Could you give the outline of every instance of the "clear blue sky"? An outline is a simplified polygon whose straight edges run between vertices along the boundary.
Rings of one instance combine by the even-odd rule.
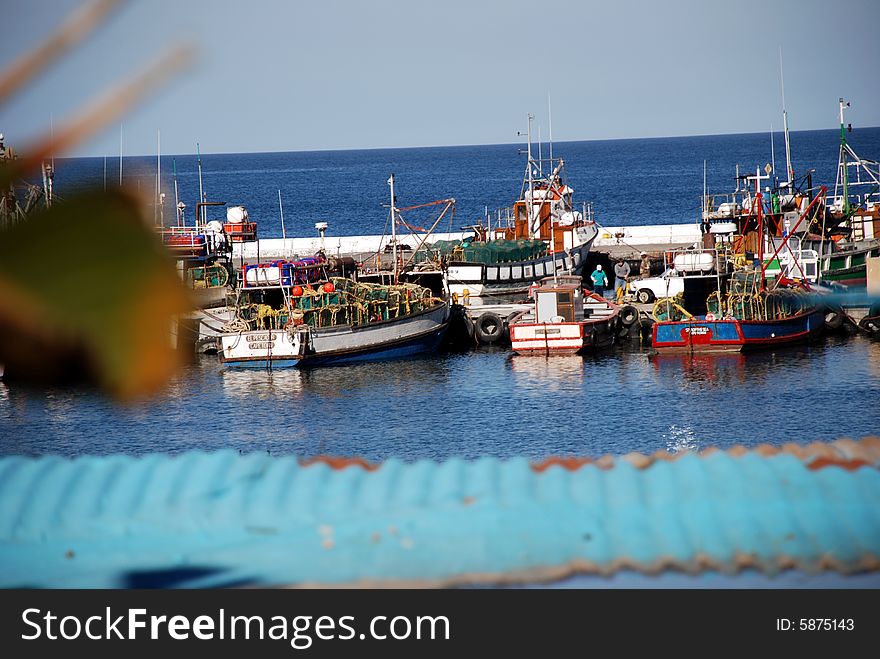
[[[448,145],[517,142],[529,111],[547,139],[547,95],[552,95],[554,140],[569,140],[750,132],[782,129],[778,47],[783,47],[786,101],[792,130],[835,128],[839,95],[853,102],[847,120],[858,126],[880,126],[880,3],[876,0],[744,0],[718,2],[710,0],[557,0],[550,2],[514,0],[235,0],[144,0],[127,3],[100,32],[0,109],[0,129],[16,147],[55,124],[176,41],[194,42],[200,48],[196,65],[123,119],[123,142],[126,155],[156,153],[156,129],[162,130],[162,153],[193,153],[198,140],[204,153]],[[5,65],[52,31],[78,2],[71,0],[3,0],[3,38],[0,42],[0,64]],[[118,155],[118,123],[82,147],[74,155]]]

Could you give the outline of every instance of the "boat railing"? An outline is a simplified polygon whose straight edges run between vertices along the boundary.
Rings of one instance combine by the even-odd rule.
[[[209,259],[223,255],[227,252],[228,244],[223,233],[208,231],[203,227],[172,226],[159,228],[159,233],[163,243],[168,249],[180,256],[196,259]]]
[[[749,214],[752,209],[755,197],[750,191],[745,190],[729,193],[722,193],[703,196],[702,209],[702,216],[704,220],[723,219],[730,219]]]

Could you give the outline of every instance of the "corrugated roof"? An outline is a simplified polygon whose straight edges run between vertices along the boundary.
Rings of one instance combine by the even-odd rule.
[[[282,457],[226,451],[165,457],[0,458],[0,586],[105,587],[151,585],[204,587],[246,584],[441,584],[548,580],[580,572],[610,574],[625,568],[651,574],[669,568],[695,573],[708,569],[730,572],[746,566],[770,572],[792,567],[807,571],[831,569],[846,573],[880,567],[880,439],[707,452],[696,454],[609,457],[596,460],[553,459],[533,464],[524,459],[401,463],[393,459],[375,466],[360,460]]]

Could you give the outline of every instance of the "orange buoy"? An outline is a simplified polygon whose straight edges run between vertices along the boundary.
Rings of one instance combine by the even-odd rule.
[[[333,283],[329,282],[324,284],[323,288],[324,292],[328,293],[332,293],[335,291],[335,287]]]
[[[294,297],[298,297],[303,295],[303,289],[302,287],[297,285],[292,288],[291,293]]]

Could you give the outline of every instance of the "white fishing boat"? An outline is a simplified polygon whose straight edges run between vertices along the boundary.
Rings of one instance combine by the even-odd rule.
[[[461,241],[439,241],[427,248],[446,268],[449,292],[457,297],[495,295],[526,292],[532,284],[555,274],[569,274],[581,276],[592,244],[598,234],[591,205],[584,203],[579,211],[573,204],[573,191],[564,180],[564,160],[552,156],[552,141],[549,159],[533,158],[531,136],[531,121],[533,117],[529,114],[528,157],[521,192],[513,207],[498,211],[495,226],[473,225],[474,237]]]
[[[577,354],[592,349],[610,346],[619,330],[632,324],[638,319],[638,312],[632,307],[622,307],[594,293],[585,293],[579,277],[570,277],[545,278],[534,290],[534,308],[512,319],[509,327],[512,348],[515,353],[526,355]]]
[[[381,285],[360,283],[346,278],[333,278],[328,282],[318,285],[287,285],[248,287],[243,289],[244,301],[240,297],[236,331],[224,333],[220,338],[219,358],[224,365],[233,367],[260,368],[300,367],[395,359],[433,351],[439,347],[449,324],[450,308],[447,302],[433,296],[428,289],[413,284]]]

